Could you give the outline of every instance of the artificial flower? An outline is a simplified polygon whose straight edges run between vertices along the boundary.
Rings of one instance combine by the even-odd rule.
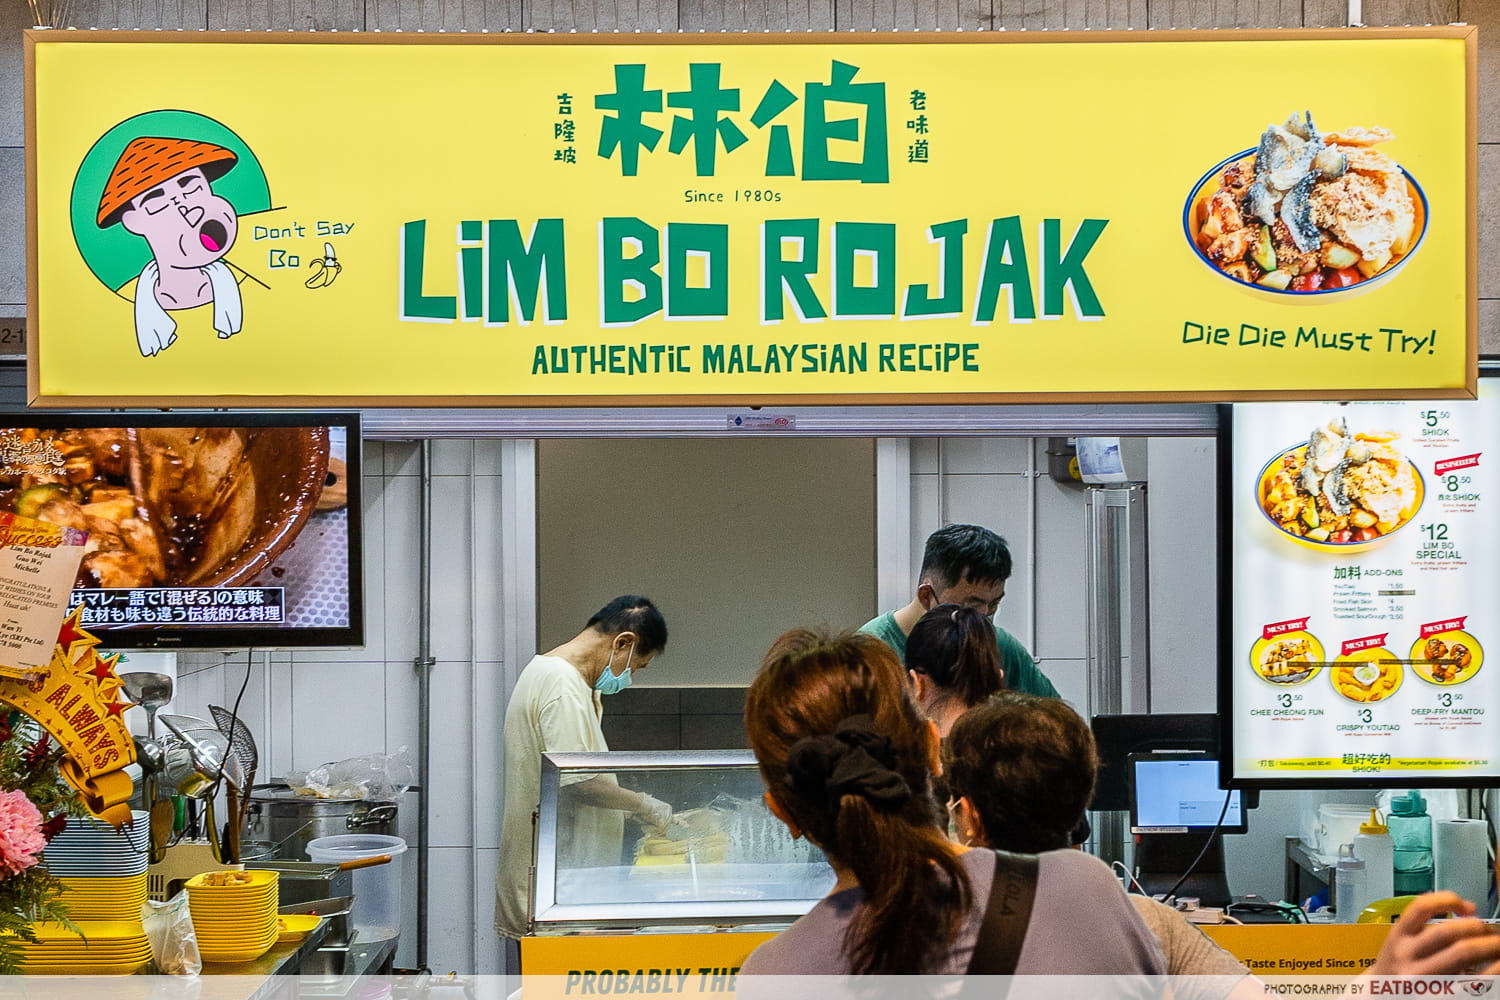
[[[37,863],[39,853],[45,848],[47,841],[42,829],[43,821],[40,811],[22,790],[0,791],[0,871],[8,875],[16,875]]]
[[[87,814],[77,792],[58,774],[57,761],[60,756],[38,724],[20,712],[0,713],[0,838],[0,976],[24,972],[22,963],[27,943],[36,941],[35,924],[52,923],[70,927],[64,885],[48,871],[44,858],[37,857],[51,837],[66,823],[66,817]]]

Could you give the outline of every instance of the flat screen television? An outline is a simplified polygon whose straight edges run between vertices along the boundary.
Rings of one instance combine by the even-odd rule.
[[[1179,752],[1130,754],[1130,798],[1131,832],[1135,834],[1185,833],[1217,829],[1222,833],[1244,833],[1248,828],[1240,790],[1226,791],[1219,787],[1219,761],[1209,754]]]
[[[108,649],[261,648],[343,647],[363,645],[359,414],[352,412],[62,412],[34,411],[0,413],[0,510],[87,530],[90,535],[70,603],[84,608],[82,623]]]

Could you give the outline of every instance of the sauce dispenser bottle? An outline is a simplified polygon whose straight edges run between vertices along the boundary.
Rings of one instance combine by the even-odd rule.
[[[1335,905],[1336,923],[1355,923],[1369,901],[1365,861],[1354,855],[1353,844],[1340,844],[1335,876]]]
[[[1386,825],[1380,822],[1377,810],[1372,807],[1368,821],[1361,825],[1353,843],[1354,855],[1365,862],[1368,900],[1373,902],[1394,896],[1394,842]]]

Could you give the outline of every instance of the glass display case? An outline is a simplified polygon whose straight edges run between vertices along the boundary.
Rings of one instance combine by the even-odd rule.
[[[763,785],[753,757],[748,751],[663,751],[655,752],[553,753],[543,757],[532,910],[535,934],[572,933],[585,929],[788,924],[830,891],[836,877],[821,851],[804,839],[795,839],[764,804]],[[649,830],[627,812],[597,804],[625,799],[619,788],[645,793],[672,806],[673,820],[666,830]]]

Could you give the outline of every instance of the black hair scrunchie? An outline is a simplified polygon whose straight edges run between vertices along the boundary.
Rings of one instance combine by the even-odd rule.
[[[877,808],[887,811],[898,809],[911,798],[911,789],[904,777],[895,770],[895,752],[889,739],[875,730],[870,715],[858,715],[841,720],[834,734],[803,738],[792,745],[786,765],[786,785],[803,799],[825,798],[833,810],[844,795],[853,794],[864,798]]]

